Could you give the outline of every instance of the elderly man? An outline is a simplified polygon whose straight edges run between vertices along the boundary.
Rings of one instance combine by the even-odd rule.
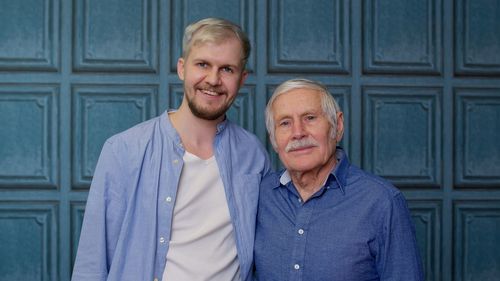
[[[405,199],[400,191],[385,180],[365,172],[350,164],[346,152],[336,145],[341,140],[344,128],[343,115],[335,101],[324,86],[317,82],[301,79],[285,81],[275,91],[266,108],[266,125],[272,143],[286,169],[278,173],[270,174],[262,180],[260,192],[254,253],[256,274],[259,280],[334,280],[338,281],[389,280],[424,280],[413,226]]]

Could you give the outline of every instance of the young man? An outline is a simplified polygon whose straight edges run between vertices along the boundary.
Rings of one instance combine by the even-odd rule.
[[[186,27],[183,43],[183,55],[178,61],[178,75],[184,84],[183,102],[177,111],[166,112],[160,116],[140,124],[107,140],[104,146],[96,168],[87,203],[79,247],[72,280],[106,280],[110,281],[143,280],[252,280],[251,271],[255,221],[260,179],[269,172],[270,164],[265,150],[256,137],[226,119],[225,114],[235,98],[247,75],[245,66],[250,50],[248,38],[237,25],[224,20],[209,18]]]
[[[309,80],[297,79],[284,82],[275,91],[266,108],[266,125],[273,145],[286,169],[278,173],[271,174],[262,180],[257,219],[255,250],[255,264],[258,280],[351,281],[386,280],[417,281],[424,280],[413,227],[405,199],[399,190],[384,180],[369,174],[350,164],[346,154],[341,148],[336,146],[343,136],[343,115],[334,99],[323,85]]]

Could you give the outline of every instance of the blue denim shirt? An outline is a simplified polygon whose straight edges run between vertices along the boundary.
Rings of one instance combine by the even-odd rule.
[[[354,281],[385,280],[418,281],[423,280],[422,266],[415,237],[415,232],[406,202],[401,192],[383,179],[369,174],[350,164],[345,152],[338,146],[336,154],[339,163],[329,176],[324,186],[307,201],[302,203],[298,192],[289,178],[281,172],[267,176],[261,184],[254,254],[257,280],[293,281],[297,280],[312,281],[317,280]]]
[[[172,217],[178,184],[183,165],[184,150],[179,136],[170,122],[167,111],[160,116],[140,124],[107,140],[101,152],[89,193],[72,280],[143,281],[161,279],[165,266],[171,231]],[[256,137],[228,120],[218,124],[217,132],[214,143],[214,152],[224,186],[230,214],[233,225],[242,280],[251,280],[255,222],[260,181],[270,170],[270,163],[265,149]]]

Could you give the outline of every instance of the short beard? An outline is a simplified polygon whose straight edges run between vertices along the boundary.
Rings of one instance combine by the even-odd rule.
[[[215,111],[212,111],[198,107],[191,99],[187,99],[188,105],[192,113],[197,117],[201,119],[208,120],[212,121],[217,119],[224,115],[229,108],[230,107],[223,107]]]

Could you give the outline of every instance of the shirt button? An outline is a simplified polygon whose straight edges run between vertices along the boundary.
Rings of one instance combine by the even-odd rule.
[[[172,199],[169,195],[168,197],[166,197],[165,201],[169,203],[173,200]]]
[[[152,281],[158,281],[159,279],[158,278],[154,278],[154,280]]]
[[[175,164],[176,164],[180,161],[177,159],[175,159],[172,161],[174,165]]]
[[[295,270],[299,270],[300,269],[300,265],[299,264],[295,264],[294,267]]]
[[[298,234],[302,235],[303,233],[304,235],[304,230],[303,229],[299,229],[298,232]]]
[[[160,237],[159,242],[163,244],[165,242],[165,238],[164,237]]]

